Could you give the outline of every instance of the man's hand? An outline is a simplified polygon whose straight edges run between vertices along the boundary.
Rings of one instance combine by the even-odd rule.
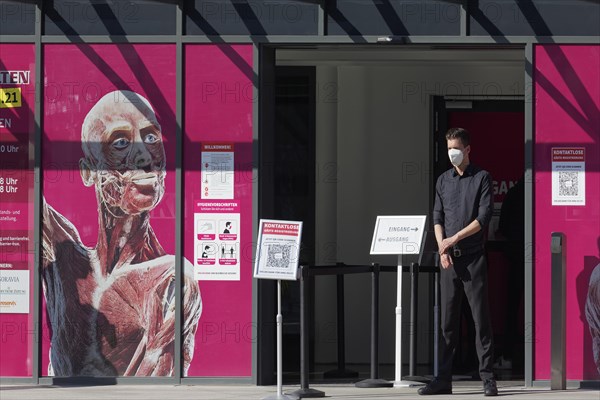
[[[459,239],[458,233],[448,238],[442,240],[441,245],[440,247],[439,245],[439,251],[440,255],[447,254],[450,249],[450,248],[454,246],[458,243]]]
[[[453,262],[451,256],[447,253],[445,253],[441,255],[440,259],[442,267],[442,268],[447,269],[451,267],[453,267]]]

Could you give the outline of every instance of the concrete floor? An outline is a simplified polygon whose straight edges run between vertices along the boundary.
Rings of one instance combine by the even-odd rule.
[[[101,386],[70,386],[6,384],[0,387],[0,400],[99,400],[112,399],[135,400],[222,400],[255,399],[276,398],[277,390],[276,386],[258,386],[247,384],[228,384],[168,385],[124,384]],[[374,399],[378,400],[417,399],[425,398],[416,394],[417,388],[357,388],[351,384],[323,384],[321,385],[311,385],[310,388],[323,391],[326,399]],[[552,391],[548,388],[525,388],[521,382],[502,382],[498,383],[500,396],[507,396],[512,400],[600,400],[600,390],[570,389],[562,391]],[[434,396],[435,400],[452,399],[466,399],[471,400],[483,398],[481,382],[454,382],[453,395]],[[299,389],[299,386],[283,386],[283,393],[290,393]]]

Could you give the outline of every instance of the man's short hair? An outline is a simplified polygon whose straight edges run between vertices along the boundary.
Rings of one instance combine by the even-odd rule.
[[[470,135],[468,131],[466,129],[458,127],[454,127],[456,128],[451,128],[447,131],[446,136],[446,140],[450,140],[459,139],[465,148],[466,147],[470,144]]]

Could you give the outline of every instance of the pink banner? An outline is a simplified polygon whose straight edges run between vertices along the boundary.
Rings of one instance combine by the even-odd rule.
[[[213,238],[219,247],[218,254],[224,252],[233,254],[226,263],[215,263],[205,275],[213,280],[200,280],[204,308],[196,339],[195,355],[187,376],[251,376],[251,349],[254,332],[251,313],[252,285],[252,98],[253,88],[252,45],[186,45],[185,50],[185,79],[186,83],[184,153],[185,182],[184,253],[187,259],[194,259],[194,252],[210,252],[214,242],[201,242],[202,238]],[[196,269],[202,269],[212,258],[198,257]]]
[[[600,45],[537,45],[535,49],[535,138],[534,171],[535,226],[534,279],[535,326],[528,339],[534,341],[535,351],[535,380],[551,379],[550,355],[551,275],[551,256],[550,245],[552,232],[562,232],[566,235],[567,351],[567,379],[578,380],[600,380],[600,152]],[[567,197],[585,193],[585,201],[578,205],[553,205],[553,175],[561,173],[553,169],[553,164],[566,161],[556,159],[556,148],[562,152],[581,151],[580,155],[585,155],[582,168],[581,156],[572,161],[579,163],[577,173],[571,171],[560,178],[569,178],[558,182],[564,186],[563,194]],[[576,184],[574,180],[582,171],[584,179]]]
[[[49,45],[45,46],[44,152],[43,248],[42,276],[45,302],[42,368],[54,376],[171,376],[174,370],[175,308],[174,288],[175,260],[175,204],[176,82],[174,45]],[[193,279],[190,261],[183,260],[185,301],[183,351],[184,369],[189,367],[194,355],[194,339],[201,311],[201,299],[197,283]]]
[[[34,140],[35,70],[34,44],[0,44],[0,319],[1,333],[0,350],[2,361],[0,365],[0,377],[26,377],[32,375],[33,322],[32,317],[34,244],[33,229],[33,155],[32,148]]]

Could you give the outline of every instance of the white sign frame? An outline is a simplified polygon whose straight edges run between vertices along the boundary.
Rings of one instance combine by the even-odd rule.
[[[552,199],[552,206],[585,206],[586,202],[585,153],[586,147],[553,147],[551,150],[552,165],[551,170],[552,179],[551,183]],[[572,194],[567,192],[574,190]],[[564,191],[568,193],[560,193]]]
[[[370,255],[390,255],[413,254],[420,254],[423,242],[423,238],[425,230],[425,226],[427,215],[404,215],[402,216],[377,216],[371,246]],[[382,230],[392,224],[397,225],[398,228],[407,229],[393,232],[385,232]],[[383,241],[394,248],[390,249],[381,249],[382,245],[380,243]],[[390,239],[393,243],[389,244]],[[408,247],[407,244],[413,244]]]
[[[3,302],[0,306],[0,314],[30,314],[30,270],[18,270],[8,269],[6,270],[0,270],[0,284],[0,298]]]
[[[299,270],[298,268],[303,221],[270,220],[268,219],[260,219],[259,224],[258,239],[256,253],[254,273],[254,278],[262,279],[283,280],[299,280]],[[287,247],[291,249],[290,254],[291,258],[285,267],[280,268],[268,266],[269,256],[268,252],[271,245],[282,246]],[[262,233],[269,228],[272,232],[265,234]],[[297,231],[295,235],[289,234],[293,231]]]

